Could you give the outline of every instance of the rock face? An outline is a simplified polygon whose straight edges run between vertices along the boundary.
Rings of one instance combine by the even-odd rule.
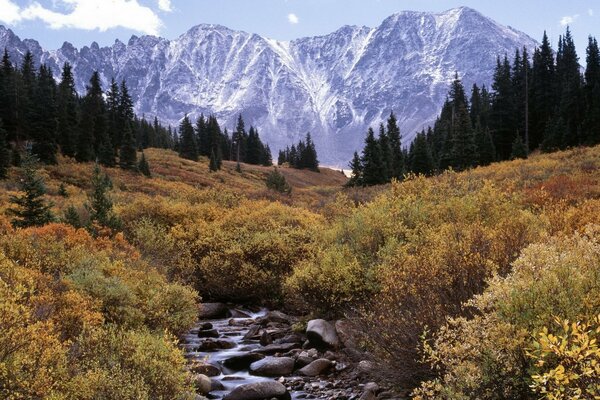
[[[439,13],[405,11],[390,16],[377,27],[345,26],[326,36],[302,38],[288,42],[278,41],[216,25],[197,25],[173,41],[153,36],[133,37],[126,43],[117,40],[111,47],[100,47],[96,42],[79,49],[67,42],[58,50],[46,51],[34,40],[21,40],[10,30],[0,27],[0,49],[7,48],[14,62],[19,63],[27,50],[32,51],[36,62],[47,62],[57,78],[64,61],[73,66],[78,92],[83,93],[93,70],[99,70],[105,89],[113,76],[118,81],[125,79],[134,101],[135,112],[176,125],[187,112],[191,118],[212,113],[231,130],[240,112],[248,125],[258,126],[261,135],[275,151],[311,132],[322,164],[346,166],[354,150],[360,149],[368,126],[376,126],[393,110],[398,117],[405,144],[412,140],[416,130],[434,121],[442,105],[455,72],[459,72],[467,89],[475,82],[490,86],[497,55],[513,54],[516,48],[528,47],[531,55],[536,42],[525,34],[497,23],[472,9],[463,7]]]
[[[266,381],[262,382],[259,382],[238,386],[231,392],[224,397],[224,400],[263,400],[275,398],[279,400],[289,400],[290,396],[285,386],[279,382],[273,381]]]
[[[336,348],[340,346],[340,342],[334,325],[322,319],[310,320],[307,325],[306,334],[311,344],[321,347],[326,346]]]
[[[267,357],[263,359],[255,362],[250,365],[250,372],[255,375],[266,376],[283,376],[288,375],[292,373],[294,369],[295,363],[294,359],[289,357]]]

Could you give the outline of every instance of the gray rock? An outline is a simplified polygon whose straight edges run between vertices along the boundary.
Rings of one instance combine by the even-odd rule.
[[[266,400],[275,398],[279,400],[287,400],[291,399],[290,395],[284,385],[276,381],[264,381],[241,385],[237,387],[223,398],[223,400]]]
[[[251,318],[251,316],[250,314],[238,309],[231,309],[230,312],[232,318]]]
[[[319,359],[313,361],[298,371],[300,375],[312,377],[317,376],[321,374],[330,369],[333,365],[332,361],[325,359]]]
[[[209,377],[219,376],[221,374],[221,370],[217,367],[213,365],[209,364],[199,363],[195,363],[190,366],[190,370],[194,373],[199,374],[203,374]]]
[[[194,384],[194,388],[195,386],[197,392],[204,395],[208,394],[212,389],[212,384],[211,379],[207,376],[203,374],[196,374],[193,379]]]
[[[250,372],[255,375],[266,376],[279,376],[288,375],[292,373],[294,369],[295,363],[294,359],[287,357],[267,357],[263,359],[255,362],[250,365]]]
[[[271,344],[267,346],[254,350],[252,351],[254,352],[271,355],[278,353],[285,353],[289,351],[299,347],[299,345],[295,343],[286,343],[284,344]]]
[[[229,314],[229,310],[227,306],[222,303],[201,303],[199,310],[199,319],[213,319],[226,318]]]
[[[200,330],[198,333],[198,337],[201,338],[217,338],[220,336],[217,330],[213,329],[208,329],[210,330]]]
[[[262,354],[258,353],[246,353],[246,354],[234,356],[227,359],[223,361],[223,365],[227,368],[234,370],[240,370],[247,369],[251,364],[266,357]]]
[[[322,319],[308,321],[306,334],[310,343],[318,347],[326,347],[339,348],[340,342],[334,326],[330,323]]]

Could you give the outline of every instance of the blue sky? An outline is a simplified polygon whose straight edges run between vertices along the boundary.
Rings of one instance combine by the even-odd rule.
[[[589,34],[600,38],[600,0],[503,0],[456,1],[452,0],[35,0],[0,0],[0,24],[8,26],[22,38],[35,38],[46,50],[60,47],[64,41],[69,41],[79,47],[95,41],[102,45],[111,45],[117,37],[126,43],[132,34],[156,34],[168,38],[175,38],[194,25],[201,23],[213,23],[282,40],[329,33],[344,25],[358,25],[375,26],[388,16],[401,10],[441,11],[464,5],[474,8],[503,24],[512,26],[539,40],[545,28],[549,32],[554,47],[560,34],[564,32],[565,25],[569,24],[574,35],[581,60],[585,60],[585,48]]]

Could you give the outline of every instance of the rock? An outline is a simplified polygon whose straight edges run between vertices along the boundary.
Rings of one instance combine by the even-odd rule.
[[[252,351],[255,352],[270,355],[272,355],[278,353],[285,353],[298,347],[298,344],[292,343],[287,343],[285,344],[271,344],[262,348],[257,349]]]
[[[308,321],[306,333],[309,341],[314,345],[318,347],[327,347],[338,348],[340,344],[339,339],[334,326],[330,323],[322,319]]]
[[[247,327],[248,326],[255,324],[257,322],[253,319],[239,319],[233,318],[228,321],[229,326]]]
[[[243,338],[245,340],[251,340],[259,338],[260,327],[259,325],[255,325],[251,327],[250,328],[249,330]]]
[[[211,382],[211,391],[220,391],[225,390],[225,388],[223,384],[219,380],[215,379],[214,378]]]
[[[276,340],[275,343],[281,344],[284,343],[297,343],[301,344],[304,342],[304,338],[299,334],[295,333],[290,333],[292,334],[288,334],[281,338]]]
[[[200,324],[200,330],[209,330],[213,329],[213,325],[211,323],[207,322]]]
[[[250,314],[238,309],[234,309],[230,310],[230,316],[233,318],[251,318],[251,316]]]
[[[302,368],[314,361],[313,359],[307,356],[298,356],[296,359],[296,368]]]
[[[238,386],[223,398],[223,400],[266,400],[275,398],[279,400],[290,400],[291,398],[285,386],[277,381],[266,381],[262,382],[257,382]]]
[[[379,392],[380,388],[378,384],[374,382],[370,382],[366,384],[364,388],[364,391],[370,391],[376,394]]]
[[[365,374],[369,374],[373,373],[375,369],[375,365],[373,362],[364,360],[358,363],[357,367],[357,371],[360,373]]]
[[[220,349],[219,343],[215,341],[210,339],[209,340],[205,340],[201,342],[199,346],[196,349],[196,351],[201,352],[209,352],[219,350],[217,349]]]
[[[376,394],[370,391],[366,391],[361,395],[360,400],[376,400],[377,398]]]
[[[213,365],[209,364],[197,363],[195,363],[190,366],[190,370],[194,373],[199,374],[203,374],[209,377],[213,377],[218,376],[221,374],[221,370],[217,367]]]
[[[262,346],[266,346],[273,343],[271,342],[273,342],[267,331],[263,331],[260,337],[260,343]]]
[[[263,318],[263,321],[280,323],[289,325],[291,322],[291,318],[287,315],[279,311],[270,311]]]
[[[194,388],[195,386],[197,392],[204,395],[208,394],[212,389],[212,384],[211,379],[207,376],[203,374],[196,374],[193,379],[194,384]]]
[[[211,329],[209,330],[200,330],[198,333],[198,337],[201,338],[217,338],[220,336],[217,330],[215,329]]]
[[[250,365],[250,372],[255,375],[264,376],[279,376],[288,375],[292,373],[294,369],[295,362],[292,358],[286,357],[267,357],[263,359],[255,362]]]
[[[221,303],[201,303],[199,310],[199,319],[215,319],[226,318],[229,314],[229,309],[225,304]]]
[[[323,373],[329,369],[334,365],[330,360],[326,359],[319,359],[314,361],[313,361],[298,371],[299,374],[304,376],[313,377],[317,376]]]
[[[223,365],[227,368],[237,371],[247,369],[251,364],[266,357],[262,354],[258,353],[246,353],[246,354],[234,356],[227,359],[223,361]]]

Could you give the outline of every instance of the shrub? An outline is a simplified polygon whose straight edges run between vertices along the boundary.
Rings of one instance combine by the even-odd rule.
[[[292,190],[291,186],[287,182],[284,175],[280,173],[278,169],[276,168],[267,175],[266,184],[267,188],[286,194],[290,194]]]

